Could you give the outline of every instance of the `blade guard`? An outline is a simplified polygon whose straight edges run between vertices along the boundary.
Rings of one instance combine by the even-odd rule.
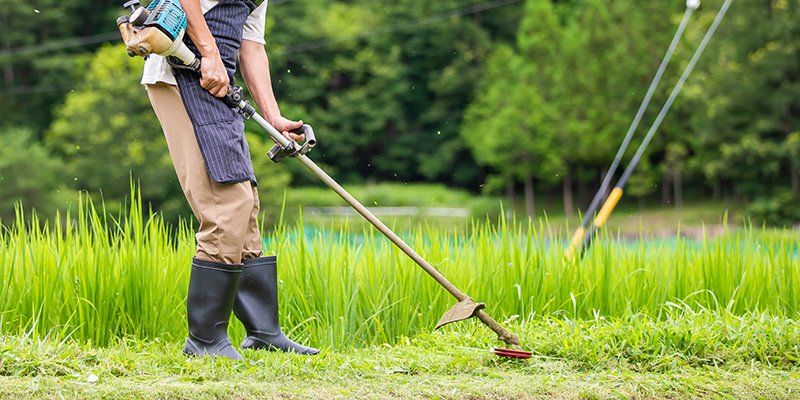
[[[440,320],[434,329],[437,329],[444,325],[455,322],[467,319],[475,315],[476,312],[486,307],[485,303],[475,303],[472,298],[467,298],[460,301],[447,311]]]
[[[288,157],[296,157],[299,155],[304,155],[307,153],[316,145],[316,141],[312,127],[305,123],[302,127],[291,131],[293,133],[305,135],[305,141],[302,146],[293,140],[292,139],[287,147],[277,143],[269,150],[268,155],[273,162],[278,163]]]
[[[494,348],[493,353],[502,357],[524,359],[528,359],[532,357],[532,352],[512,349],[498,348]]]

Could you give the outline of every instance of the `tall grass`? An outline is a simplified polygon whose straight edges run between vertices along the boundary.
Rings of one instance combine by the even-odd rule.
[[[610,236],[600,237],[581,261],[567,264],[563,259],[564,243],[544,239],[546,226],[532,222],[520,224],[502,220],[496,225],[472,222],[468,237],[422,225],[404,236],[407,242],[465,293],[487,304],[487,312],[501,322],[516,315],[524,322],[559,313],[570,319],[596,319],[601,316],[647,315],[656,319],[668,319],[673,307],[724,312],[734,315],[763,311],[796,317],[799,307],[800,264],[792,235],[786,232],[755,237],[756,231],[696,242],[683,239],[629,242]],[[182,340],[185,335],[185,297],[194,242],[191,226],[166,227],[158,215],[143,215],[141,204],[133,202],[128,215],[110,219],[90,203],[83,203],[76,215],[41,224],[33,215],[29,226],[20,211],[15,222],[0,233],[0,331],[15,333],[56,334],[101,345],[126,336]],[[320,346],[344,347],[396,342],[401,337],[428,331],[455,300],[404,254],[374,230],[365,230],[363,235],[347,235],[347,229],[305,231],[301,221],[295,226],[280,225],[264,239],[267,254],[278,254],[282,325],[289,336]],[[243,337],[244,329],[233,319],[230,330],[234,343]]]

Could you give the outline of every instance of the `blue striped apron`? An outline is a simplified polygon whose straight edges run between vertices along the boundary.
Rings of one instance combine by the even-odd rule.
[[[210,178],[218,183],[235,183],[249,181],[256,183],[247,142],[244,133],[244,124],[242,116],[236,111],[201,87],[199,82],[200,76],[193,71],[176,69],[176,79],[186,111],[193,124],[196,138]],[[234,76],[238,51],[241,46],[244,24],[249,15],[256,7],[256,3],[251,0],[222,0],[204,14],[208,26],[215,39],[224,65],[228,72],[231,84],[235,84]],[[184,41],[190,50],[199,56],[199,51],[186,34]]]

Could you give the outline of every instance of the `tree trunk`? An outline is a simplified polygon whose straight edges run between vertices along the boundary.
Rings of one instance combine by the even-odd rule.
[[[670,200],[670,174],[664,173],[663,175],[661,191],[662,202],[662,206],[665,207],[669,206]]]
[[[545,191],[545,200],[546,208],[551,209],[554,201],[554,197],[553,188],[551,187],[547,187]]]
[[[535,218],[535,211],[534,188],[534,180],[532,175],[528,175],[525,179],[525,199],[527,215],[531,218]]]
[[[681,173],[678,171],[673,174],[674,193],[675,199],[675,203],[676,211],[681,211],[682,207],[682,178]]]
[[[792,191],[795,198],[800,198],[800,168],[792,165],[791,172]]]
[[[720,200],[721,196],[721,182],[719,178],[718,178],[714,180],[713,195],[713,199],[716,201]]]
[[[563,193],[565,212],[566,216],[571,218],[574,214],[574,209],[572,195],[572,187],[571,176],[568,171],[563,178]]]
[[[645,211],[646,207],[646,196],[638,196],[638,202],[639,212],[641,213]]]

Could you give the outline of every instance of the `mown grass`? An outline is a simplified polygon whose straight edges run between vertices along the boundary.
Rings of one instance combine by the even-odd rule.
[[[130,337],[117,338],[102,349],[69,339],[28,335],[0,337],[0,397],[39,398],[83,397],[94,398],[318,398],[501,399],[509,398],[588,399],[653,398],[692,399],[704,398],[783,399],[800,398],[800,363],[797,358],[800,327],[796,321],[768,313],[749,313],[742,316],[674,307],[672,317],[661,322],[642,314],[575,321],[558,314],[509,323],[535,355],[530,360],[508,360],[475,349],[490,349],[493,345],[489,330],[474,321],[463,323],[453,330],[400,338],[395,345],[384,344],[357,349],[325,349],[316,357],[245,350],[246,361],[187,358],[180,354],[181,343],[167,340],[142,340]]]
[[[543,316],[560,315],[572,321],[644,315],[654,321],[670,321],[675,309],[711,312],[734,316],[766,312],[791,320],[797,318],[800,274],[796,243],[791,232],[763,235],[752,229],[710,240],[626,241],[613,236],[600,237],[581,262],[571,263],[563,260],[564,242],[555,240],[545,224],[502,221],[497,225],[475,222],[468,227],[469,235],[446,232],[423,224],[403,235],[408,243],[463,291],[487,306],[487,312],[500,322],[513,319],[527,323]],[[23,216],[0,234],[0,330],[14,334],[22,332],[71,338],[79,342],[105,346],[121,337],[180,342],[185,334],[185,295],[194,243],[191,227],[167,228],[158,216],[145,216],[135,201],[127,215],[112,219],[85,203],[77,215],[49,223],[25,224]],[[359,236],[349,235],[347,229],[305,231],[301,221],[295,227],[280,226],[266,237],[267,252],[279,255],[282,324],[289,335],[303,342],[333,349],[374,346],[427,332],[455,301],[406,256],[372,229]],[[229,330],[235,343],[245,332],[234,319]]]

